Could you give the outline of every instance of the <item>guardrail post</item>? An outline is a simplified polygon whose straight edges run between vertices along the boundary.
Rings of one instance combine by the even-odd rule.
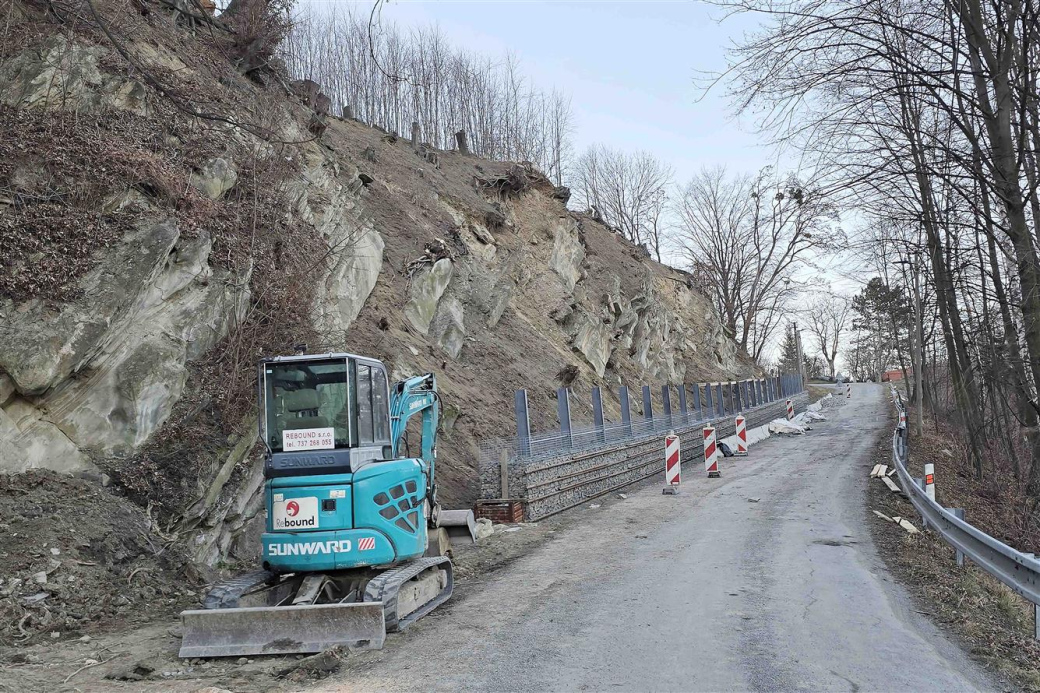
[[[561,440],[568,448],[573,447],[573,438],[571,432],[571,423],[569,397],[569,388],[558,388],[557,393],[558,417],[560,422]]]
[[[965,510],[962,508],[950,508],[949,511],[957,518],[964,521],[965,517]],[[964,566],[964,555],[960,550],[955,548],[956,564],[958,566]]]
[[[715,407],[713,399],[713,389],[711,383],[705,383],[705,406],[707,410],[707,418],[715,418]]]
[[[755,406],[760,406],[763,402],[761,380],[756,379],[753,383],[753,390],[755,393]]]
[[[515,410],[519,447],[519,452],[521,457],[531,457],[531,440],[529,416],[527,393],[525,389],[515,390]]]
[[[718,383],[715,387],[716,389],[715,393],[716,397],[717,409],[717,416],[721,417],[725,416],[725,407],[723,399],[723,394],[722,383]]]
[[[619,389],[619,396],[620,402],[622,423],[626,431],[628,436],[633,436],[633,431],[631,417],[631,411],[629,391],[628,386],[621,386]]]
[[[913,481],[923,493],[924,490],[924,477],[916,477],[912,479]],[[923,528],[927,529],[928,525],[927,521],[923,513],[919,513],[921,522]]]
[[[741,381],[739,384],[739,388],[741,403],[741,411],[745,411],[750,408],[749,392],[748,387],[748,381]]]
[[[644,419],[650,422],[650,429],[654,430],[653,417],[652,400],[650,386],[644,385],[642,388],[642,398],[644,414]]]
[[[591,398],[593,410],[593,420],[596,431],[596,438],[599,443],[605,443],[605,424],[603,410],[601,389],[598,386],[591,389]]]
[[[687,398],[686,387],[685,383],[680,383],[678,387],[678,394],[680,411],[682,423],[685,425],[689,423],[689,415]]]
[[[700,421],[703,417],[701,399],[701,387],[699,383],[694,383],[692,387],[693,397],[693,403],[695,412],[696,420]]]
[[[666,384],[667,385],[662,386],[663,413],[668,425],[672,426],[672,414],[671,403],[670,386]]]

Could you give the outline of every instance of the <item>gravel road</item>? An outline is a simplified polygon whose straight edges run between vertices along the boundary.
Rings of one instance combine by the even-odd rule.
[[[887,405],[881,385],[859,384],[847,406],[829,410],[829,418],[804,437],[772,439],[752,448],[750,459],[723,461],[723,479],[705,479],[702,468],[685,469],[682,495],[662,496],[659,485],[647,484],[622,499],[611,497],[595,509],[583,508],[547,542],[532,553],[470,585],[451,603],[403,634],[388,638],[386,650],[350,657],[347,666],[315,691],[379,690],[663,690],[708,691],[738,690],[919,691],[989,690],[996,687],[984,672],[912,607],[903,589],[896,585],[875,552],[866,523],[864,492],[875,437],[888,426]]]

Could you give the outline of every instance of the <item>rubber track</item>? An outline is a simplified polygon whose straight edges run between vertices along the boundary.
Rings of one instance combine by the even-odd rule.
[[[368,582],[364,598],[365,602],[383,601],[384,607],[384,617],[387,632],[395,632],[403,630],[447,600],[451,596],[453,589],[453,567],[446,555],[420,558],[402,566],[385,571]],[[435,566],[443,566],[447,573],[447,583],[445,589],[432,600],[407,616],[403,620],[399,619],[397,612],[399,590],[403,584],[420,573]]]
[[[202,609],[213,609],[238,608],[240,597],[246,592],[255,587],[262,586],[275,577],[274,573],[264,570],[260,570],[240,575],[217,584],[207,593],[202,602]]]

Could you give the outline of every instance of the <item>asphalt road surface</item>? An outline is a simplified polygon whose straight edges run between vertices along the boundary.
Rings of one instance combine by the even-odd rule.
[[[390,636],[384,651],[358,655],[318,690],[463,690],[726,691],[730,690],[923,691],[992,690],[995,686],[986,674],[912,607],[877,555],[868,532],[864,496],[873,445],[889,420],[882,385],[853,385],[853,398],[804,437],[771,439],[753,447],[749,460],[723,460],[723,479],[706,479],[701,468],[685,469],[682,495],[665,497],[656,483],[581,511],[539,549],[466,589],[465,597],[433,614],[402,635]]]

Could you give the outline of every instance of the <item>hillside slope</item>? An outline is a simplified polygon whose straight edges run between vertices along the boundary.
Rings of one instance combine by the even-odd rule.
[[[535,430],[555,426],[555,391],[563,379],[576,389],[574,416],[588,418],[587,387],[673,383],[750,374],[752,367],[726,336],[706,300],[689,288],[686,275],[658,264],[599,223],[565,209],[564,195],[531,167],[431,149],[358,122],[329,116],[311,89],[269,77],[259,81],[243,78],[227,59],[223,36],[171,24],[164,10],[125,14],[127,6],[99,2],[101,26],[79,5],[78,21],[56,22],[41,5],[0,2],[10,28],[0,51],[0,311],[0,471],[15,474],[43,468],[94,480],[152,511],[160,528],[204,563],[254,556],[262,516],[262,468],[253,405],[256,359],[306,343],[310,352],[342,350],[380,357],[396,377],[433,370],[438,376],[445,407],[439,453],[443,503],[468,504],[476,497],[476,441],[513,433],[513,389],[528,388]],[[616,416],[616,393],[605,402]]]

